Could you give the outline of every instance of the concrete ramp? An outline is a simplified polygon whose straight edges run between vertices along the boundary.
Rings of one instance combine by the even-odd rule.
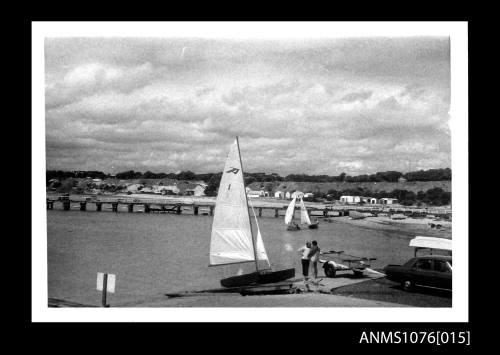
[[[324,275],[318,275],[317,281],[315,282],[310,279],[306,282],[302,281],[296,281],[293,286],[293,290],[297,293],[306,292],[317,292],[330,294],[335,289],[341,287],[385,277],[385,275],[376,271],[366,270],[362,276],[355,276],[351,270],[347,270],[345,271],[337,271],[337,275],[333,278],[329,278]]]

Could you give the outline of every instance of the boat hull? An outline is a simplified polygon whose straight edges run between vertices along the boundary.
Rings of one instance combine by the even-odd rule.
[[[290,225],[287,227],[287,231],[296,231],[300,230],[300,227],[297,225],[298,226]]]
[[[220,280],[223,287],[238,287],[243,286],[264,284],[280,282],[295,277],[295,268],[274,271],[256,272],[248,274],[234,276]]]
[[[319,223],[313,223],[315,224],[311,224],[307,227],[310,229],[318,229],[318,227]]]

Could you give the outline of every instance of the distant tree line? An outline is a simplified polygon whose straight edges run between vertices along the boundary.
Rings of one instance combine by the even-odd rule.
[[[343,173],[338,176],[293,174],[282,177],[275,173],[268,174],[264,173],[245,173],[245,186],[255,182],[260,182],[262,187],[267,191],[272,192],[274,187],[273,182],[289,181],[304,182],[333,182],[337,181],[354,182],[377,182],[381,181],[396,182],[401,176],[410,181],[434,181],[451,180],[451,168],[411,172],[404,174],[394,171],[380,172],[370,175],[362,175],[351,177]],[[330,189],[326,194],[314,190],[314,199],[339,200],[342,195],[366,196],[379,199],[384,197],[395,198],[403,205],[417,205],[421,204],[432,205],[447,205],[451,203],[451,193],[439,188],[434,188],[424,191],[413,192],[408,190],[396,189],[389,192],[383,191],[374,191],[361,187],[338,190]],[[150,171],[143,173],[130,170],[116,174],[115,178],[122,180],[139,179],[170,179],[191,181],[196,180],[201,180],[207,183],[205,194],[209,196],[215,196],[220,183],[222,172],[216,173],[196,174],[190,171],[182,171],[178,173],[154,173]],[[97,178],[104,179],[114,177],[99,171],[75,171],[71,172],[58,170],[48,170],[46,174],[47,186],[52,178],[61,181],[71,178]],[[76,187],[76,181],[72,181],[68,188]],[[119,188],[118,186],[110,185],[110,191]],[[62,184],[52,185],[56,187]]]
[[[365,174],[354,176],[350,176],[343,173],[337,176],[320,175],[293,174],[285,176],[284,180],[288,181],[307,182],[397,182],[401,177],[406,179],[408,181],[451,181],[452,173],[450,168],[446,168],[442,169],[433,169],[410,172],[404,174],[397,171],[392,171],[378,172],[374,174]]]
[[[322,175],[292,174],[283,177],[275,173],[266,174],[261,172],[255,173],[245,173],[245,182],[247,185],[254,182],[278,182],[285,181],[308,182],[396,182],[402,177],[409,181],[451,181],[451,168],[445,168],[443,169],[433,169],[416,171],[403,174],[397,171],[392,171],[378,172],[374,174],[367,174],[352,176],[342,173],[338,176]],[[211,173],[197,174],[191,171],[182,171],[178,173],[154,173],[150,171],[143,172],[137,172],[132,170],[117,173],[114,177],[124,180],[135,179],[166,179],[185,180],[189,181],[194,180],[200,180],[210,183],[211,180],[219,178],[220,180],[221,173]],[[60,179],[73,178],[85,178],[85,177],[106,179],[114,176],[99,171],[75,171],[71,172],[58,170],[48,170],[46,174],[47,182],[54,178]]]

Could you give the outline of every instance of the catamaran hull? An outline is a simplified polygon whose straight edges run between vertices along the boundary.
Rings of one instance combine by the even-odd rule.
[[[292,269],[287,269],[275,271],[265,272],[260,273],[258,272],[230,277],[225,279],[220,280],[223,287],[235,287],[264,284],[274,283],[286,280],[295,277],[295,268],[290,268]]]
[[[310,229],[318,229],[318,227],[319,223],[313,223],[315,224],[311,224],[307,227]]]

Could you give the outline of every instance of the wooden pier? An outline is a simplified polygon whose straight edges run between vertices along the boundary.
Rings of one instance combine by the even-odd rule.
[[[65,211],[74,210],[99,212],[104,211],[136,213],[140,211],[144,213],[171,213],[181,215],[184,211],[194,215],[206,215],[213,216],[215,205],[215,200],[208,200],[203,203],[187,203],[164,199],[106,197],[100,198],[78,197],[70,198],[65,196],[46,199],[47,210],[60,209]],[[429,215],[445,218],[451,218],[452,210],[440,208],[420,208],[382,205],[376,206],[346,205],[326,205],[318,204],[318,206],[306,206],[308,212],[311,217],[323,218],[349,216],[351,211],[369,213],[373,215],[384,214],[390,216],[394,214],[402,214],[408,217],[425,217]],[[265,216],[278,218],[285,215],[288,204],[283,204],[279,202],[261,202],[257,200],[252,200],[256,214],[260,217],[264,217],[264,211],[268,211]],[[300,206],[296,206],[295,210],[300,210]]]

